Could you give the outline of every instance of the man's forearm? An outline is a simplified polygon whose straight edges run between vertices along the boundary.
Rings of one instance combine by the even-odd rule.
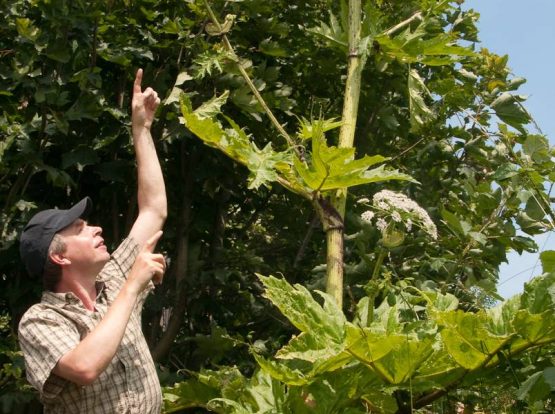
[[[147,212],[152,215],[151,219],[156,219],[157,215],[161,227],[167,215],[167,206],[165,186],[160,164],[149,127],[133,125],[132,130],[137,163],[138,185],[138,198],[139,214]]]
[[[136,302],[139,291],[128,283],[124,285],[102,320],[75,348],[64,355],[53,369],[54,374],[80,385],[90,385],[105,370],[114,357],[120,344],[130,317]]]
[[[138,69],[133,88],[132,109],[132,133],[137,163],[138,185],[138,201],[139,213],[130,234],[140,246],[155,232],[161,229],[167,216],[167,206],[165,186],[160,165],[151,133],[151,128],[157,108],[160,102],[156,92],[150,87],[143,91],[141,86],[143,71]]]

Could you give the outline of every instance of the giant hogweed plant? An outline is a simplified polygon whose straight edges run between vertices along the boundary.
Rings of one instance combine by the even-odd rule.
[[[300,332],[271,359],[253,353],[261,368],[253,377],[247,378],[234,368],[217,371],[202,371],[197,378],[165,390],[166,410],[170,412],[189,406],[202,406],[219,413],[405,413],[430,405],[433,401],[453,390],[469,387],[479,379],[484,384],[497,382],[499,376],[507,376],[507,363],[529,349],[537,349],[555,341],[555,298],[552,287],[555,282],[555,273],[549,272],[528,284],[523,293],[492,308],[470,313],[458,309],[459,303],[455,296],[430,290],[409,290],[392,302],[385,300],[370,313],[368,309],[373,306],[367,297],[360,301],[353,319],[349,322],[331,295],[318,291],[319,301],[302,285],[291,285],[282,279],[259,276],[266,289],[265,296],[270,299]],[[553,377],[549,367],[533,376],[520,388],[521,395],[533,393],[547,399],[550,392],[549,381]]]
[[[327,249],[326,292],[318,292],[318,300],[303,286],[290,284],[282,279],[259,275],[267,297],[300,332],[271,359],[252,350],[260,369],[249,379],[234,368],[200,372],[195,378],[165,390],[166,412],[172,412],[197,405],[221,413],[319,413],[410,412],[426,406],[458,387],[469,387],[479,379],[483,381],[505,372],[511,360],[527,350],[540,348],[555,341],[553,274],[548,252],[543,256],[545,273],[527,286],[524,293],[489,309],[468,312],[459,308],[459,300],[451,294],[406,285],[404,290],[393,289],[381,264],[389,252],[405,242],[414,226],[418,226],[432,240],[437,238],[437,229],[427,214],[411,200],[400,194],[375,194],[373,208],[362,215],[362,221],[375,223],[381,234],[380,247],[371,277],[365,287],[367,296],[358,301],[350,321],[343,312],[344,222],[348,189],[356,186],[393,180],[414,181],[411,177],[386,166],[388,159],[380,155],[355,157],[354,141],[363,69],[369,56],[377,49],[390,60],[406,64],[411,130],[421,134],[434,115],[428,103],[432,97],[419,73],[422,68],[462,63],[476,56],[471,49],[457,45],[456,33],[437,33],[434,28],[434,18],[450,7],[449,1],[422,1],[422,9],[392,27],[384,28],[380,11],[368,2],[363,10],[360,0],[342,1],[342,23],[331,12],[329,24],[324,23],[311,31],[348,56],[342,119],[299,120],[296,135],[290,136],[265,103],[227,36],[232,30],[235,17],[229,14],[221,24],[207,1],[203,3],[211,22],[205,26],[209,34],[221,38],[220,57],[234,63],[283,140],[285,149],[279,151],[270,143],[262,146],[233,120],[220,113],[228,97],[227,91],[194,109],[190,97],[179,88],[187,76],[181,76],[167,103],[179,100],[183,124],[208,145],[219,150],[249,170],[249,189],[276,183],[312,202],[326,233]],[[516,96],[504,93],[489,105],[501,120],[519,130],[529,118]],[[528,382],[520,395],[528,395],[535,386],[545,392],[545,382]],[[338,128],[338,146],[329,145],[325,133]],[[457,219],[444,209],[442,215],[448,226],[457,227]],[[208,73],[213,67],[222,70],[217,57],[203,65]],[[533,197],[541,207],[551,211],[545,200]],[[480,231],[471,235],[476,242],[484,241]],[[545,372],[537,378],[549,378],[550,372]],[[383,295],[388,288],[394,295]]]

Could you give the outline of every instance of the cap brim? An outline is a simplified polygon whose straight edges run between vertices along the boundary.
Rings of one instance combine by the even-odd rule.
[[[59,223],[56,231],[60,231],[71,224],[76,220],[80,218],[82,219],[86,219],[90,213],[92,209],[92,201],[90,197],[85,197],[72,207],[68,209],[66,214],[64,216],[64,220]]]

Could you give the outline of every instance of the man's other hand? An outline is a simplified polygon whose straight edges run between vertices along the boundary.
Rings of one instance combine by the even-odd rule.
[[[128,281],[136,286],[141,291],[145,288],[150,280],[157,284],[161,283],[166,269],[166,264],[164,256],[162,254],[154,253],[156,245],[162,234],[161,230],[154,234],[151,238],[146,241],[142,249],[138,255],[128,277]]]

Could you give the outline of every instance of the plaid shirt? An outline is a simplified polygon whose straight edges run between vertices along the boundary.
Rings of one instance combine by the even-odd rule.
[[[138,245],[128,237],[116,250],[97,278],[96,312],[88,311],[73,293],[62,293],[44,292],[40,303],[33,306],[25,313],[19,325],[19,342],[25,358],[27,377],[31,384],[39,391],[46,413],[113,414],[118,413],[159,414],[161,410],[161,390],[154,364],[141,328],[141,314],[143,303],[152,286],[141,295],[131,316],[121,343],[112,361],[95,382],[87,386],[81,386],[64,379],[51,372],[61,357],[76,346],[100,321],[117,295],[138,254]]]

